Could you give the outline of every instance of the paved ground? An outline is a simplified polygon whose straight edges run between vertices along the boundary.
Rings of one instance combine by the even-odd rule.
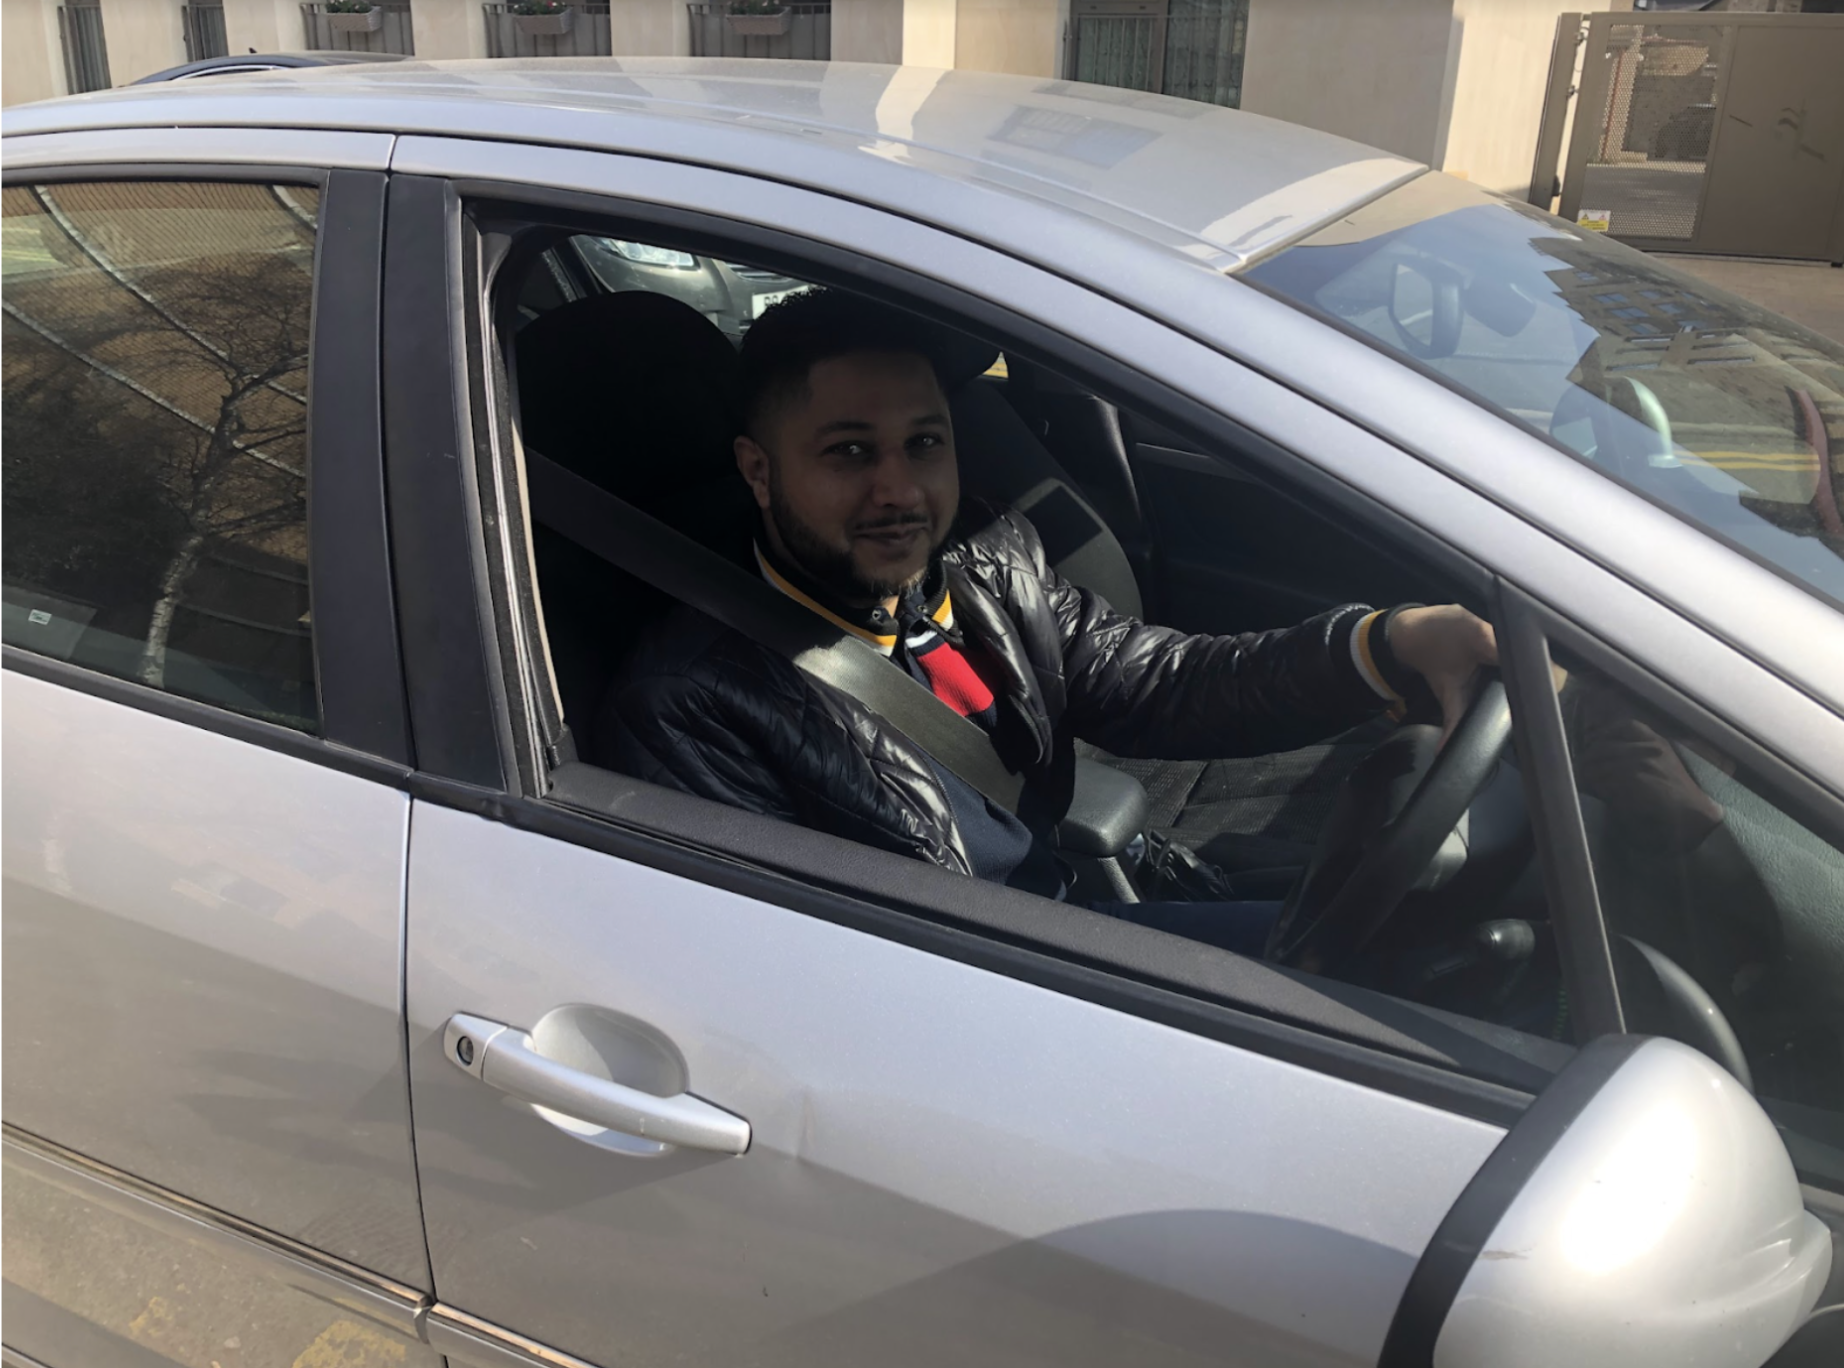
[[[1656,254],[1665,261],[1764,308],[1786,317],[1844,345],[1844,269],[1835,269],[1821,263],[1770,261],[1751,259]]]

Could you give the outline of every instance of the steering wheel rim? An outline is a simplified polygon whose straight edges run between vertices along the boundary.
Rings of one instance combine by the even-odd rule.
[[[1311,865],[1295,884],[1269,936],[1266,958],[1276,963],[1321,971],[1332,970],[1375,938],[1423,874],[1495,770],[1511,738],[1510,712],[1503,684],[1495,671],[1482,672],[1463,716],[1446,744],[1437,748],[1438,728],[1405,726],[1376,747],[1343,782]],[[1376,782],[1384,770],[1398,790],[1412,777],[1411,791],[1382,821],[1368,820],[1373,829],[1341,842],[1336,830],[1339,809],[1356,810],[1355,787]]]

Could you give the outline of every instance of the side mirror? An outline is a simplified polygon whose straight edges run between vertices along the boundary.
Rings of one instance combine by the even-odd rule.
[[[1393,267],[1389,307],[1390,319],[1405,348],[1418,359],[1449,357],[1458,347],[1464,319],[1461,279],[1449,269],[1433,262],[1398,262]]]
[[[1639,1364],[1696,1364],[1703,1368],[1761,1368],[1806,1321],[1825,1286],[1832,1262],[1831,1231],[1806,1210],[1790,1157],[1759,1103],[1724,1070],[1689,1047],[1664,1038],[1605,1037],[1586,1047],[1530,1107],[1463,1191],[1412,1274],[1386,1340],[1378,1368],[1624,1368]]]

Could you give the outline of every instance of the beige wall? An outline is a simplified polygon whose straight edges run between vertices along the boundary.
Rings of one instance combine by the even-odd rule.
[[[1442,168],[1464,176],[1490,189],[1523,198],[1528,190],[1538,134],[1549,61],[1558,14],[1567,11],[1587,12],[1627,6],[1610,6],[1607,0],[1588,0],[1564,5],[1554,0],[1455,0],[1455,17],[1461,44],[1459,68]]]
[[[62,51],[57,25],[56,0],[0,0],[0,104],[12,105],[60,96],[65,93]]]
[[[187,60],[178,4],[147,0],[100,0],[111,81],[118,86]]]
[[[1557,15],[1631,7],[1626,0],[1251,0],[1242,108],[1352,138],[1467,177],[1489,188],[1521,196],[1528,187]]]
[[[831,58],[840,61],[880,63],[899,63],[903,61],[905,0],[834,0],[831,22]]]
[[[685,6],[678,0],[613,0],[610,8],[611,30],[611,50],[614,56],[684,56],[690,52],[690,27]]]
[[[1345,136],[1422,161],[1432,161],[1445,93],[1453,0],[1251,0],[1241,108]]]
[[[412,0],[412,27],[415,52],[419,58],[484,58],[487,54],[484,16],[480,4],[469,0]],[[622,0],[615,0],[614,8],[619,8]]]
[[[955,66],[965,69],[1050,77],[1061,75],[1063,26],[1068,0],[958,0],[955,39]]]
[[[902,61],[908,65],[935,68],[950,68],[955,65],[956,55],[959,0],[904,0],[902,12],[903,36]]]
[[[257,53],[305,50],[306,34],[298,0],[223,0],[228,53],[244,54],[253,49]]]

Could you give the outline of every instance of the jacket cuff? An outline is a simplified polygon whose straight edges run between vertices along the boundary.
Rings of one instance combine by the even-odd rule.
[[[1406,603],[1385,610],[1368,612],[1354,621],[1349,633],[1348,648],[1354,668],[1372,692],[1386,704],[1390,716],[1399,721],[1412,714],[1419,717],[1427,712],[1433,697],[1422,677],[1399,661],[1391,647],[1389,629],[1397,613],[1423,605]]]
[[[1339,692],[1349,708],[1370,712],[1390,704],[1396,697],[1384,684],[1382,679],[1366,661],[1362,645],[1366,628],[1383,615],[1366,605],[1356,604],[1338,610],[1327,631],[1327,640],[1333,673],[1339,684]]]

